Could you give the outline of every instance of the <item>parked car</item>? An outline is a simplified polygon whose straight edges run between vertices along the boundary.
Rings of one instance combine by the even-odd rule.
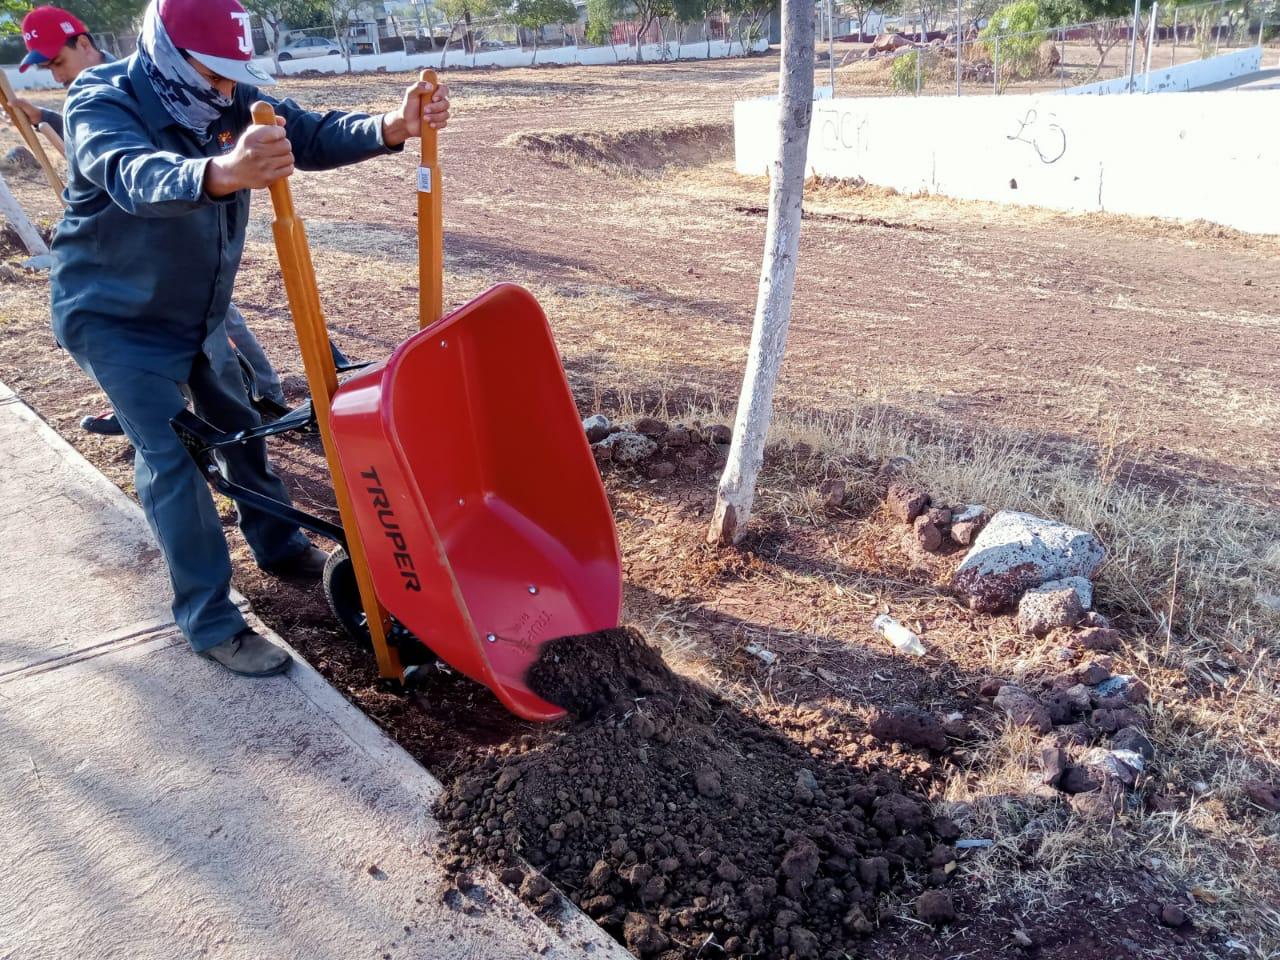
[[[334,41],[318,37],[307,37],[289,43],[280,50],[278,56],[281,61],[331,55],[341,55],[342,51],[339,45]]]

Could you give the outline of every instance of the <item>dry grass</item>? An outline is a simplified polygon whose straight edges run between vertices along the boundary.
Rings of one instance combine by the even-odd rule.
[[[894,457],[910,457],[909,474],[946,502],[977,502],[1054,517],[1096,532],[1108,546],[1109,558],[1098,582],[1099,603],[1126,628],[1127,644],[1116,669],[1140,675],[1151,688],[1150,731],[1158,757],[1148,790],[1178,799],[1173,813],[1129,809],[1113,823],[1072,815],[1054,792],[1038,786],[1039,738],[1025,729],[999,723],[984,731],[977,748],[958,753],[959,764],[938,799],[965,816],[966,835],[996,839],[990,851],[967,862],[972,887],[987,903],[1062,904],[1094,867],[1111,867],[1147,874],[1192,892],[1197,923],[1227,935],[1245,956],[1279,956],[1280,819],[1250,808],[1240,794],[1241,784],[1280,772],[1279,618],[1256,601],[1280,581],[1280,513],[1209,487],[1169,494],[1131,479],[1124,449],[1110,449],[1100,462],[1072,449],[983,431],[960,436],[922,435],[873,406],[825,419],[779,412],[771,432],[771,443],[808,445],[826,463],[818,471],[868,482],[875,465]],[[1035,680],[1055,672],[1054,651],[1045,643],[1030,651],[1010,627],[996,625],[983,648],[966,636],[947,637],[946,621],[955,617],[955,604],[941,592],[922,591],[905,584],[892,599],[899,619],[933,624],[926,641],[942,658],[938,670]],[[679,668],[746,701],[771,693],[704,649],[677,610],[651,624]],[[793,458],[775,456],[762,479],[757,510],[758,521],[818,526],[824,522],[812,484],[813,466],[796,473]],[[645,414],[731,423],[731,413],[712,400],[622,397],[615,413],[625,419]],[[852,579],[816,571],[802,576],[828,585],[869,616],[886,604],[883,571]],[[782,631],[760,636],[792,663],[820,653],[811,636],[823,630],[817,623],[799,648]],[[1134,890],[1103,885],[1088,894],[1108,903],[1133,902]],[[830,623],[828,636],[839,637],[843,626]]]

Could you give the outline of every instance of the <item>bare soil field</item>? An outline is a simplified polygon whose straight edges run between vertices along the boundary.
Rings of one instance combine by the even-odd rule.
[[[640,471],[606,469],[627,575],[625,621],[643,631],[678,675],[680,696],[629,712],[594,711],[546,728],[513,721],[486,691],[438,669],[407,696],[378,682],[370,659],[340,636],[319,595],[262,576],[227,517],[239,585],[270,624],[450,786],[450,850],[460,866],[493,865],[553,914],[557,898],[511,862],[517,851],[634,950],[650,956],[1273,957],[1280,948],[1280,820],[1246,786],[1280,775],[1276,618],[1253,603],[1280,576],[1280,385],[1279,241],[1224,229],[902,196],[865,186],[817,182],[808,190],[790,347],[779,390],[779,419],[751,535],[741,550],[715,551],[702,541],[714,497],[714,469],[654,481]],[[446,199],[446,304],[459,304],[500,279],[528,286],[547,310],[582,412],[730,423],[750,329],[764,232],[765,181],[732,173],[732,101],[773,91],[775,58],[630,67],[460,72],[449,78],[456,115],[441,143]],[[1157,759],[1117,814],[1068,799],[1043,784],[1038,761],[1048,739],[1008,721],[984,693],[995,679],[1046,688],[1090,659],[1063,638],[1024,638],[1009,618],[972,613],[947,587],[962,550],[922,557],[881,503],[881,462],[900,453],[940,500],[1038,509],[1096,530],[1113,553],[1099,584],[1099,605],[1125,637],[1106,670],[1141,677],[1149,696],[1141,710]],[[339,172],[297,175],[293,191],[313,243],[322,300],[336,340],[353,357],[382,358],[416,325],[415,159],[398,155]],[[81,434],[77,419],[102,407],[102,395],[51,342],[47,279],[18,269],[12,247],[0,283],[0,376],[123,489],[133,489],[128,444]],[[629,806],[616,855],[553,835],[534,808],[560,777],[598,786],[617,774],[654,812],[685,849]],[[266,196],[257,199],[236,300],[299,400],[305,389],[271,241]],[[315,109],[384,109],[397,97],[403,76],[291,78],[280,91]],[[275,441],[272,456],[302,505],[328,511],[332,500],[315,437]],[[945,745],[912,746],[871,735],[877,714],[900,703],[952,719]],[[886,609],[924,637],[926,657],[899,657],[869,626]],[[51,226],[59,212],[43,180],[7,178],[29,211]],[[919,896],[949,891],[959,917],[946,925],[921,921]],[[519,826],[515,849],[468,806],[483,798]],[[610,823],[604,796],[562,800],[565,816]],[[695,789],[693,763],[723,764],[725,787],[713,796]],[[767,759],[760,788],[794,793],[753,803],[749,785],[754,752]],[[818,485],[838,476],[852,491],[843,504],[823,504]],[[484,792],[498,778],[524,782],[503,799]],[[755,812],[758,832],[714,822]],[[881,92],[849,70],[841,91]],[[823,852],[814,876],[803,861],[809,845]],[[769,665],[746,650],[757,644],[778,656]],[[762,880],[772,862],[781,871],[771,894]],[[761,887],[761,924],[745,886]]]

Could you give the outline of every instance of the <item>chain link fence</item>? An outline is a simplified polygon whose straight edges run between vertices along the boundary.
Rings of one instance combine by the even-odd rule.
[[[963,31],[908,31],[886,34],[869,44],[853,45],[840,61],[840,76],[859,86],[884,86],[893,94],[912,95],[1032,93],[1059,90],[1107,80],[1133,78],[1133,92],[1142,92],[1145,73],[1254,47],[1273,34],[1279,23],[1267,23],[1265,7],[1255,5],[1251,11],[1239,0],[1172,7],[1155,5],[1134,17],[1108,19],[1019,32],[996,20]]]

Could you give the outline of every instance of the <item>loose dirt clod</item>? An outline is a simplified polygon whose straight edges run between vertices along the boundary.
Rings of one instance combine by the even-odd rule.
[[[634,630],[619,629],[549,642],[527,676],[531,689],[573,714],[539,742],[496,746],[481,763],[453,782],[439,803],[457,869],[482,861],[501,868],[521,856],[537,867],[616,938],[642,957],[692,958],[711,936],[727,956],[817,957],[852,952],[858,939],[873,928],[879,898],[909,875],[924,881],[938,836],[921,792],[929,763],[910,754],[892,754],[848,716],[816,707],[766,706],[747,713],[670,670],[657,652]]]

